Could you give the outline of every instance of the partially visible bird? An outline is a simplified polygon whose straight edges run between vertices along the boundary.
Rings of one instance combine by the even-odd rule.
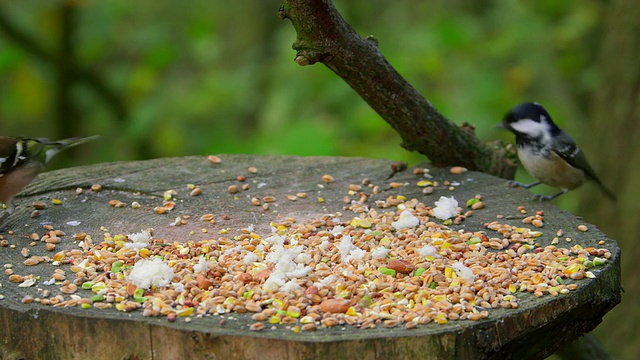
[[[589,164],[584,154],[571,137],[553,122],[551,117],[544,107],[537,103],[523,103],[511,109],[504,117],[502,127],[509,130],[515,134],[518,156],[524,168],[538,181],[527,185],[511,181],[512,186],[522,186],[527,189],[542,183],[562,189],[562,191],[552,196],[534,195],[541,200],[550,200],[580,186],[587,179],[594,181],[606,196],[615,201],[615,195],[603,185]]]
[[[77,137],[56,141],[50,141],[44,138],[32,139],[8,137],[0,137],[0,201],[6,205],[6,211],[0,217],[0,229],[2,229],[5,222],[14,210],[13,197],[25,187],[32,182],[35,177],[42,171],[51,158],[64,149],[84,143],[91,140],[98,138],[98,136],[92,136],[90,137]]]

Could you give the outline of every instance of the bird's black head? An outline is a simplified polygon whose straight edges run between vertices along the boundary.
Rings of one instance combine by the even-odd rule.
[[[553,122],[551,117],[544,107],[537,103],[523,103],[513,108],[504,116],[502,126],[515,134],[517,138],[524,138],[535,139],[552,135],[560,130]]]

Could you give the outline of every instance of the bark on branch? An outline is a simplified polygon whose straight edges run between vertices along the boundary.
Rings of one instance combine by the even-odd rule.
[[[506,157],[511,152],[498,143],[486,144],[479,140],[468,125],[459,127],[447,119],[400,75],[395,70],[383,56],[373,38],[364,39],[355,32],[337,11],[331,0],[288,0],[279,10],[279,17],[290,19],[297,33],[297,38],[292,48],[297,51],[295,60],[300,65],[310,65],[320,61],[339,76],[349,85],[387,122],[400,134],[403,141],[401,145],[407,150],[420,152],[425,155],[436,165],[457,165],[507,178],[513,178],[516,166]]]

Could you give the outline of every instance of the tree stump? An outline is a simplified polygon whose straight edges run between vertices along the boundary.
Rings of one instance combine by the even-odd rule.
[[[454,173],[422,163],[416,168],[429,168],[435,184],[433,194],[426,195],[417,183],[426,178],[410,169],[393,174],[391,161],[359,158],[221,155],[222,163],[214,164],[205,157],[166,158],[146,161],[110,163],[45,172],[16,199],[17,211],[10,217],[0,252],[5,274],[1,276],[0,333],[2,358],[93,359],[194,359],[198,358],[219,359],[463,359],[541,358],[596,327],[604,315],[620,301],[620,251],[615,241],[608,238],[591,224],[586,232],[578,230],[581,219],[546,202],[533,201],[530,191],[509,188],[504,180],[477,172]],[[50,261],[27,267],[23,256],[50,256],[62,250],[79,249],[79,241],[73,239],[73,234],[83,232],[91,236],[94,244],[100,243],[105,234],[130,234],[153,227],[153,238],[165,243],[197,241],[225,236],[232,240],[250,229],[264,238],[272,232],[271,225],[295,220],[297,224],[329,214],[340,214],[346,226],[357,214],[345,208],[350,202],[361,200],[365,206],[376,207],[376,202],[400,195],[432,206],[442,196],[455,197],[466,212],[465,201],[481,194],[484,207],[450,228],[470,232],[485,231],[489,237],[500,237],[499,233],[485,228],[485,224],[494,221],[543,232],[536,241],[541,249],[559,237],[558,247],[581,246],[585,248],[607,249],[611,255],[604,265],[592,269],[596,277],[577,280],[564,279],[565,284],[576,284],[578,288],[566,294],[536,296],[526,291],[517,291],[518,307],[513,309],[487,309],[489,317],[479,320],[449,320],[446,324],[426,323],[409,330],[405,326],[385,327],[380,321],[375,328],[362,329],[346,324],[326,328],[317,323],[317,331],[298,331],[299,322],[272,325],[267,320],[262,331],[250,331],[248,327],[256,322],[250,313],[231,313],[183,317],[171,322],[165,316],[145,317],[141,309],[129,312],[97,308],[95,304],[70,306],[42,305],[42,299],[54,299],[63,284],[44,285],[56,268],[63,269],[71,283],[76,279],[68,264],[55,266]],[[48,251],[40,239],[48,232],[43,228],[47,224],[64,232],[54,250]],[[166,190],[175,190],[173,210],[158,215],[154,209],[163,205]],[[539,211],[544,211],[544,226],[538,229],[522,222],[525,216],[535,215]],[[33,286],[21,287],[8,274],[40,276]],[[95,294],[80,287],[73,295],[88,299]],[[32,214],[34,201],[46,204],[37,217]],[[203,193],[198,196],[190,196],[189,184],[197,185]],[[203,214],[214,214],[215,224],[199,220]],[[267,211],[262,207],[265,195],[274,197]],[[332,175],[334,182],[323,182],[322,175]],[[238,193],[229,193],[230,185],[238,185]],[[89,190],[93,184],[101,184],[99,192]],[[118,209],[111,200],[121,201],[125,206]],[[396,206],[378,211],[399,212]],[[259,198],[260,206],[252,205],[251,198]],[[63,293],[65,301],[73,298]],[[254,166],[258,172],[247,171]],[[561,228],[565,234],[556,236]]]

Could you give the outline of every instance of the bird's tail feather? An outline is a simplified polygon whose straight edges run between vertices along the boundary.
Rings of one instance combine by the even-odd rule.
[[[610,199],[615,203],[617,202],[617,199],[614,193],[608,189],[603,185],[600,183],[598,183],[599,186],[602,192]]]
[[[50,141],[43,139],[44,140],[46,150],[45,151],[46,155],[45,164],[54,156],[59,152],[64,149],[85,143],[96,139],[100,137],[98,134],[94,136],[82,137],[74,137],[56,141]]]

